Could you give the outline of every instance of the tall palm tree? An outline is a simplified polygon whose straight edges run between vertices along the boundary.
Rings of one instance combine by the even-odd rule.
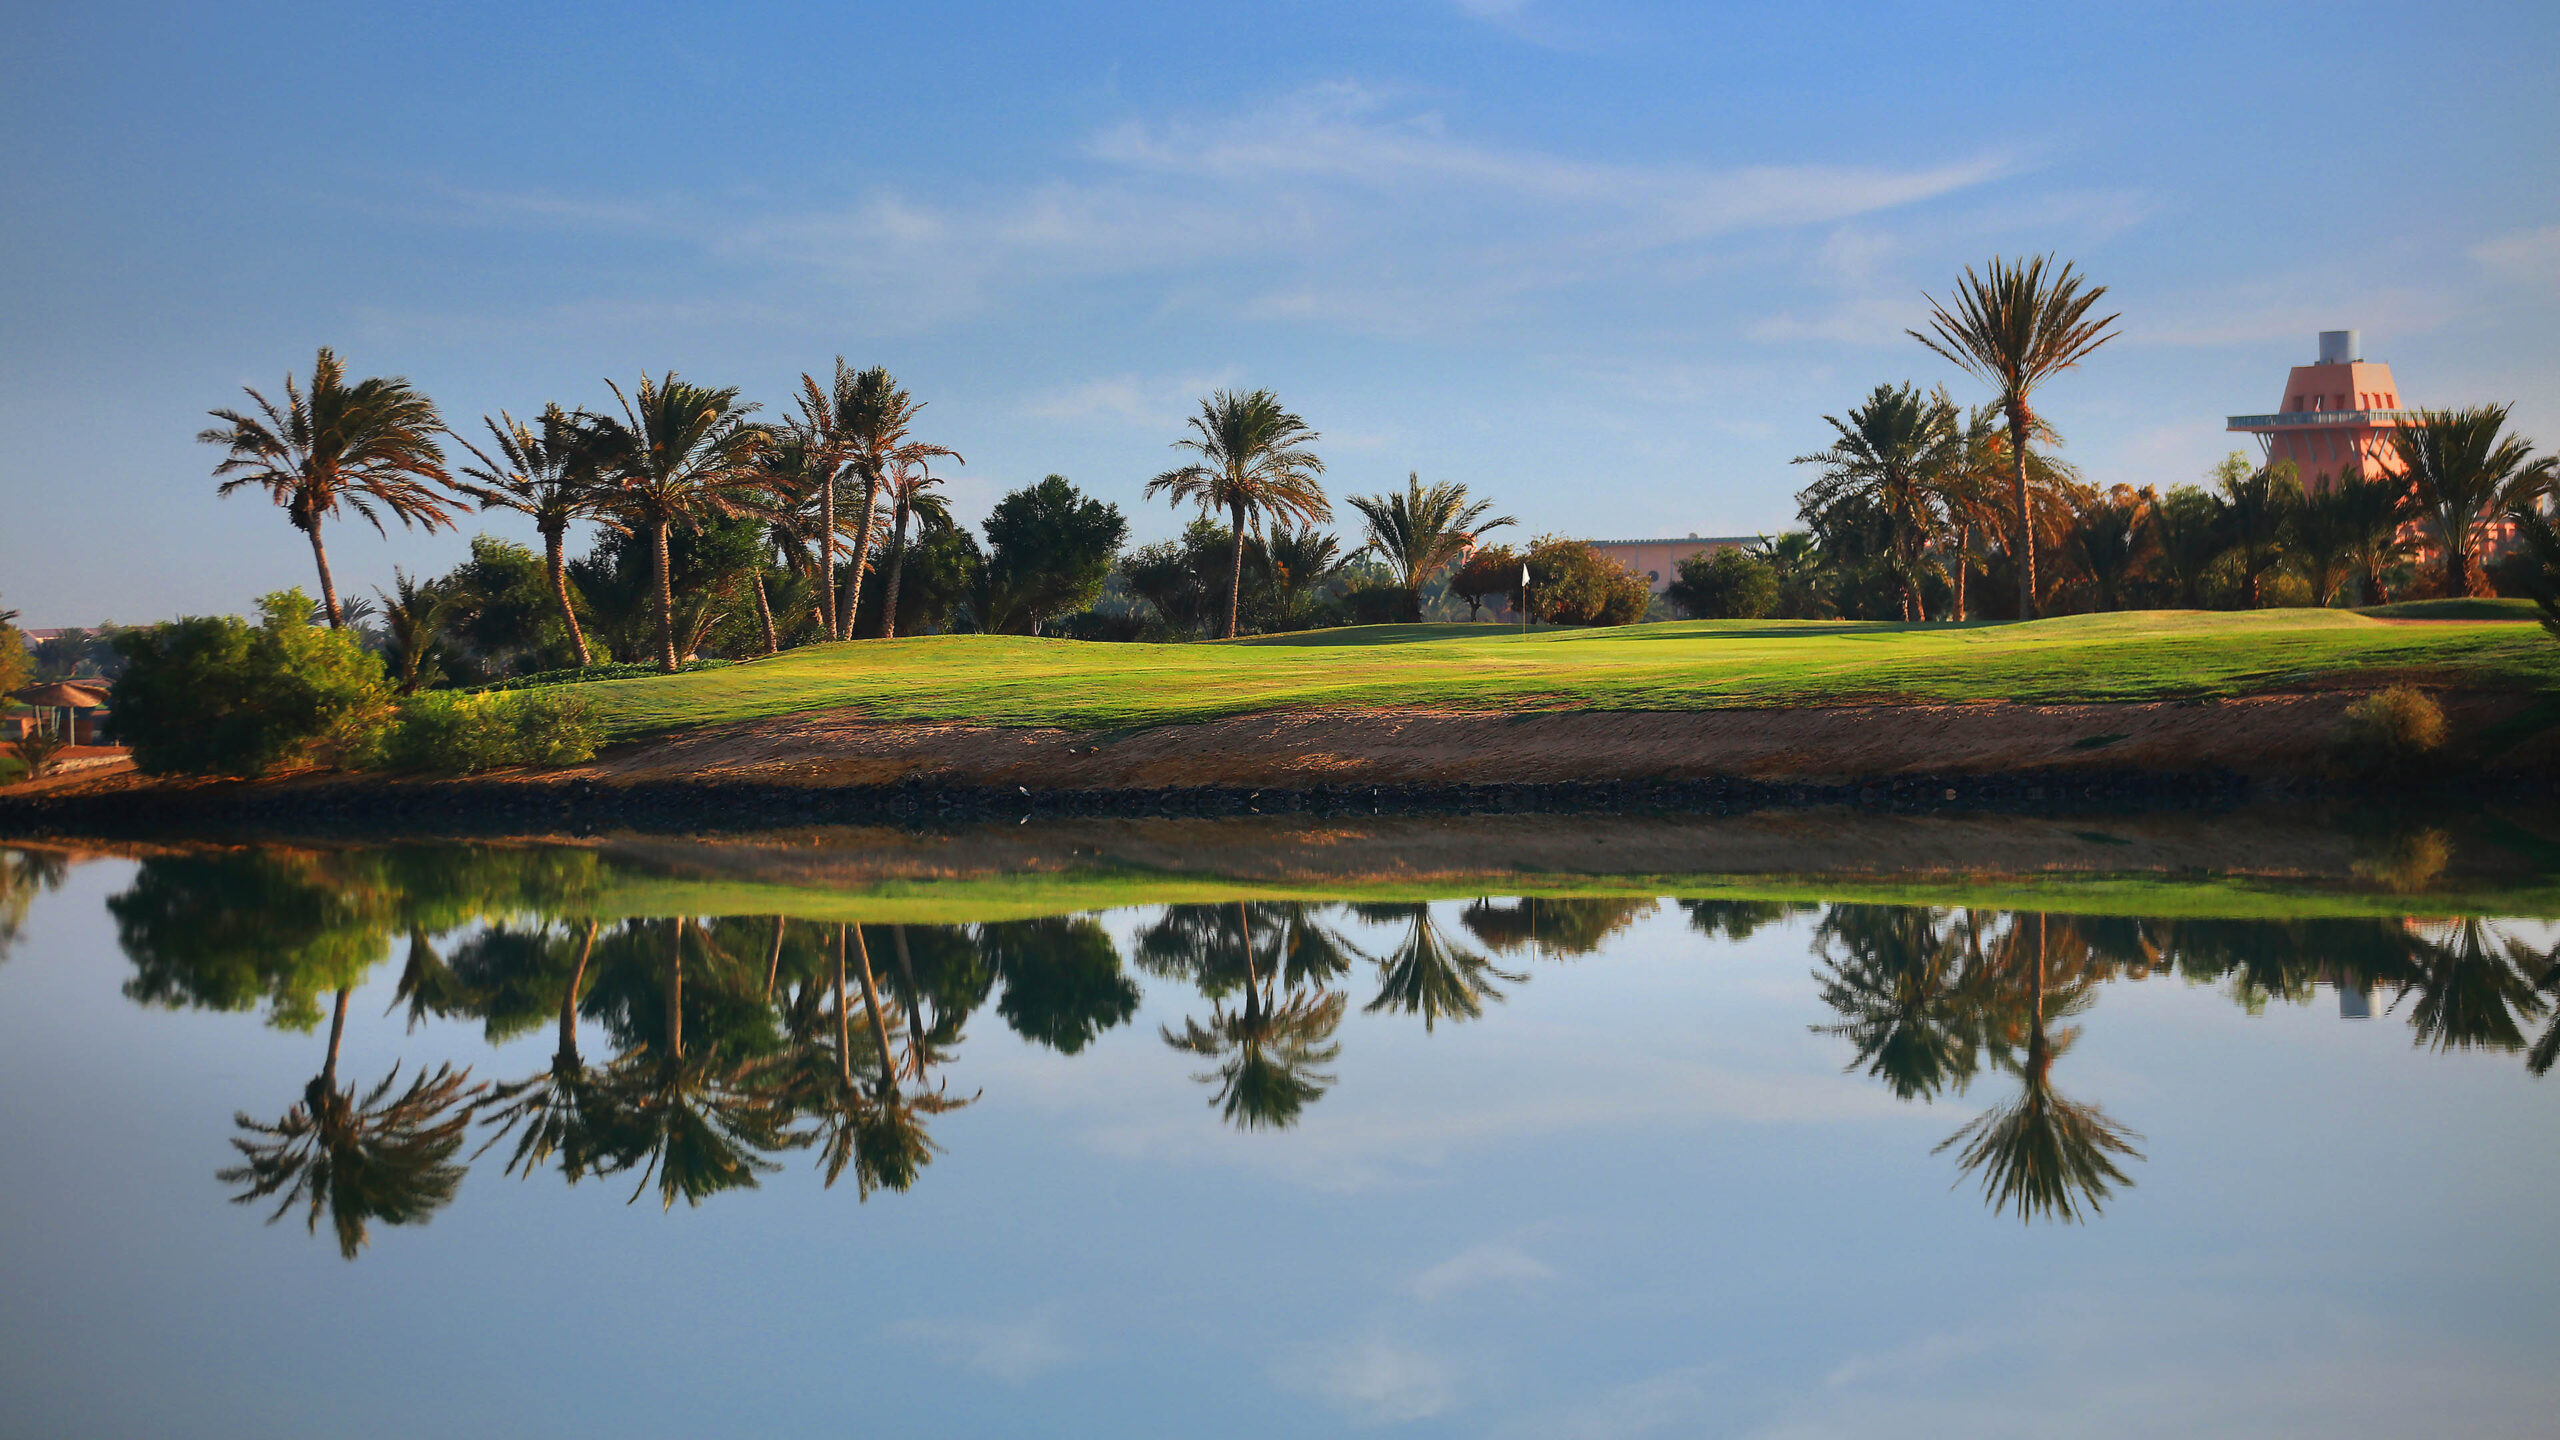
[[[2445,593],[2455,596],[2476,596],[2491,593],[2480,559],[2490,526],[2506,512],[2528,505],[2552,486],[2560,458],[2533,455],[2531,443],[2519,435],[2500,435],[2510,411],[2505,404],[2491,404],[2455,411],[2421,410],[2419,422],[2392,430],[2391,441],[2402,472],[2413,485],[2418,510],[2433,533],[2442,558]]]
[[[624,527],[651,535],[661,670],[672,673],[677,667],[669,549],[670,531],[678,525],[693,530],[710,518],[755,512],[752,494],[764,481],[757,462],[772,437],[746,418],[757,406],[739,402],[737,388],[713,389],[684,383],[671,372],[655,383],[644,372],[634,398],[613,387],[624,417],[598,417],[592,424],[603,507]]]
[[[226,447],[226,458],[214,469],[222,496],[249,485],[263,488],[311,542],[327,617],[334,628],[344,625],[324,542],[322,523],[345,508],[385,533],[384,515],[431,530],[453,526],[449,476],[436,438],[445,429],[433,403],[401,377],[375,377],[348,384],[335,352],[324,346],[317,352],[307,396],[289,371],[281,409],[255,389],[246,389],[259,414],[227,410],[209,412],[225,424],[200,431],[199,441]]]
[[[1321,437],[1298,416],[1284,409],[1272,391],[1259,389],[1248,392],[1219,391],[1200,402],[1200,412],[1187,420],[1192,433],[1172,444],[1198,454],[1199,461],[1155,476],[1144,489],[1147,497],[1168,493],[1176,504],[1195,502],[1206,513],[1227,512],[1232,528],[1225,638],[1236,638],[1248,523],[1261,517],[1305,522],[1331,519],[1331,508],[1316,477],[1324,472],[1323,462],[1308,446]]]
[[[2108,327],[2121,316],[2088,317],[2107,287],[2087,286],[2068,261],[2048,278],[2049,255],[2010,264],[1995,256],[1983,277],[1968,267],[1954,294],[1952,308],[1930,297],[1933,336],[1906,331],[1928,348],[1994,386],[2009,432],[2020,618],[2034,618],[2036,604],[2035,545],[2027,469],[2027,452],[2035,418],[2030,402],[2034,390],[2046,380],[2075,365],[2114,336]]]
[[[326,1211],[343,1258],[353,1260],[366,1242],[371,1221],[394,1225],[423,1224],[454,1197],[466,1167],[453,1161],[469,1124],[472,1104],[483,1086],[467,1085],[468,1070],[456,1072],[448,1065],[418,1071],[397,1095],[398,1065],[364,1096],[338,1086],[337,1073],[350,990],[342,985],[337,992],[324,1069],[306,1085],[303,1099],[272,1125],[238,1113],[234,1123],[248,1135],[231,1141],[244,1163],[218,1171],[220,1181],[246,1186],[233,1200],[243,1204],[283,1195],[268,1223],[305,1204],[307,1227],[313,1234]]]
[[[589,416],[565,411],[554,402],[546,405],[536,424],[528,426],[503,410],[498,418],[483,417],[498,453],[493,457],[467,440],[461,441],[479,463],[462,470],[483,509],[508,509],[529,517],[544,541],[546,574],[580,668],[592,663],[589,648],[571,596],[566,570],[565,539],[571,524],[600,515],[606,498],[597,485]]]
[[[933,475],[927,455],[899,456],[889,470],[888,493],[893,509],[889,563],[883,586],[881,638],[896,639],[898,603],[902,584],[907,524],[912,515],[920,524],[937,523],[946,530],[951,522],[946,501],[932,492],[942,484],[942,477]],[[956,453],[946,451],[957,463],[966,464]]]
[[[1483,518],[1492,507],[1491,501],[1471,501],[1465,484],[1443,481],[1423,488],[1416,472],[1409,472],[1407,490],[1401,494],[1351,497],[1348,503],[1364,517],[1367,551],[1374,553],[1389,567],[1406,596],[1406,621],[1417,622],[1422,618],[1421,591],[1431,578],[1463,557],[1489,530],[1518,524],[1514,517]]]
[[[862,585],[871,568],[881,496],[900,468],[943,458],[966,464],[954,450],[912,438],[910,432],[924,405],[896,383],[886,368],[876,367],[852,374],[839,363],[831,399],[833,421],[843,456],[863,486],[858,530],[850,573],[837,599],[837,618],[844,638],[851,638]]]
[[[2365,605],[2388,603],[2390,574],[2391,568],[2409,556],[2413,547],[2407,524],[2416,501],[2408,485],[2391,476],[2367,478],[2359,471],[2351,471],[2323,498],[2335,514],[2341,516],[2352,539],[2349,550],[2362,586]]]
[[[1826,450],[1794,458],[1792,463],[1824,466],[1823,474],[1800,495],[1799,502],[1808,519],[1852,502],[1870,507],[1886,523],[1888,559],[1902,590],[1902,618],[1907,621],[1928,619],[1921,583],[1926,573],[1924,554],[1941,529],[1943,479],[1959,460],[1955,407],[1942,393],[1924,398],[1913,384],[1877,386],[1864,404],[1850,410],[1846,419],[1825,415],[1838,437]]]
[[[835,361],[832,383],[823,385],[807,372],[802,375],[798,418],[791,423],[802,439],[795,496],[802,506],[814,508],[821,631],[829,641],[848,638],[851,616],[839,617],[834,575],[839,531],[838,511],[844,480],[859,448],[855,425],[876,403],[868,397],[888,382],[885,370],[854,373],[839,354]]]
[[[2289,560],[2308,585],[2316,605],[2331,605],[2350,582],[2365,573],[2364,556],[2370,538],[2368,498],[2378,491],[2396,507],[2406,494],[2400,487],[2342,477],[2338,483],[2316,493],[2306,494],[2296,513]]]

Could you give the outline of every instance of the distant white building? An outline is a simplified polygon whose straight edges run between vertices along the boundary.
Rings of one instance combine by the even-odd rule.
[[[1585,542],[1594,550],[1646,578],[1653,593],[1662,594],[1676,577],[1678,563],[1689,556],[1757,544],[1759,535],[1708,537],[1693,533],[1683,537],[1650,539],[1594,540]]]

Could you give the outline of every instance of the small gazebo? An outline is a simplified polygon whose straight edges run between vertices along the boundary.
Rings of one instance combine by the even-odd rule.
[[[96,726],[93,719],[87,726],[88,734],[82,734],[80,728],[81,712],[99,709],[108,704],[106,687],[72,680],[47,682],[10,692],[10,698],[35,708],[39,724],[50,722],[53,729],[71,744],[94,743]],[[59,712],[57,716],[48,717],[47,711]]]

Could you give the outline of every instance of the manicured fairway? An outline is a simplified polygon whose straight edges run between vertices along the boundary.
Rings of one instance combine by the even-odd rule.
[[[1129,645],[999,636],[946,636],[808,647],[758,662],[672,676],[585,684],[608,734],[623,736],[820,709],[851,708],[885,719],[941,719],[1104,728],[1168,723],[1271,710],[1436,707],[1471,710],[1588,709],[1670,710],[1854,703],[2138,701],[2392,682],[2560,693],[2560,647],[2536,626],[2506,622],[2393,622],[2335,610],[2241,612],[2147,612],[2081,616],[2021,624],[1911,626],[1869,622],[1694,622],[1533,632],[1460,625],[1359,627],[1223,643]]]

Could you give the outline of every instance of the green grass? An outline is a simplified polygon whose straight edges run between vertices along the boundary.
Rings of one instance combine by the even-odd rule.
[[[949,636],[811,646],[759,661],[673,676],[582,684],[606,733],[619,739],[685,727],[841,707],[883,719],[940,719],[1101,729],[1145,726],[1275,710],[1435,707],[1480,711],[1560,709],[1680,710],[1878,702],[2125,701],[2210,697],[2409,679],[2459,687],[2560,692],[2560,648],[2537,628],[2497,622],[2393,623],[2335,609],[2243,612],[2144,612],[2070,617],[2023,624],[1913,625],[1873,622],[1692,622],[1532,632],[1468,625],[1373,626],[1217,643],[1145,646],[1003,636]]]
[[[2454,598],[2410,601],[2365,608],[2355,613],[2381,618],[2408,620],[2533,622],[2539,619],[2539,611],[2534,601],[2524,598]]]

